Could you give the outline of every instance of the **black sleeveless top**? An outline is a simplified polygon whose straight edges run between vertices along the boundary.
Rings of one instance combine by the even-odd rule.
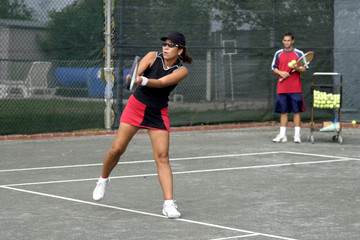
[[[162,109],[168,106],[170,92],[178,85],[176,84],[162,88],[153,88],[145,86],[138,86],[133,94],[136,99],[142,103],[150,107],[158,108]],[[177,61],[174,65],[167,69],[165,67],[164,61],[162,53],[158,53],[156,57],[155,61],[151,67],[145,70],[143,76],[152,79],[158,79],[164,76],[171,74],[175,70],[183,66],[179,59]]]

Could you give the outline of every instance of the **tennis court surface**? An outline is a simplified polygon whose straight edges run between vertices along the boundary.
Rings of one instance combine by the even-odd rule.
[[[183,217],[177,220],[170,220],[161,215],[162,195],[158,181],[149,138],[147,134],[136,135],[114,171],[104,199],[99,202],[92,201],[92,192],[99,176],[104,155],[110,146],[114,136],[82,137],[0,142],[1,159],[0,164],[0,200],[1,204],[0,239],[137,239],[142,240],[157,239],[207,239],[211,240],[230,239],[263,240],[288,239],[324,239],[345,240],[360,239],[360,128],[343,128],[343,144],[333,143],[331,133],[315,133],[315,145],[308,142],[309,128],[302,128],[302,145],[291,142],[294,129],[288,128],[288,143],[272,143],[271,139],[278,133],[278,127],[259,127],[257,128],[172,132],[170,153],[171,163],[174,175],[174,198]]]

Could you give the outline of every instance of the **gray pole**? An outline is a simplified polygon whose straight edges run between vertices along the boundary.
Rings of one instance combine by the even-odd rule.
[[[105,38],[106,50],[106,64],[105,69],[106,85],[106,94],[105,98],[106,106],[106,117],[105,126],[106,130],[110,130],[111,128],[111,97],[112,99],[111,92],[111,43],[111,0],[107,0],[106,5],[106,30],[105,34],[106,40]]]
[[[123,25],[124,27],[125,6],[125,0],[120,0],[120,18],[117,36],[117,40],[118,46],[114,49],[117,51],[118,61],[118,75],[116,87],[117,108],[115,112],[116,112],[114,121],[113,128],[118,128],[119,126],[120,117],[122,113],[123,107],[123,88],[124,90],[123,81],[123,68],[124,70],[123,61],[124,63],[122,55],[123,53],[123,44],[124,40],[123,39],[124,32]]]

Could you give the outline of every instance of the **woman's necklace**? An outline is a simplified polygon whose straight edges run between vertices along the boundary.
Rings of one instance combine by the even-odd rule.
[[[170,64],[170,66],[166,63],[165,62],[166,68],[167,71],[169,68],[172,68],[170,67],[174,65],[172,64]]]

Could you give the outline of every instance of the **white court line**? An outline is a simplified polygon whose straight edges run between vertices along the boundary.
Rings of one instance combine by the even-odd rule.
[[[155,217],[163,218],[167,218],[165,216],[142,211],[133,210],[133,209],[124,208],[92,202],[71,198],[55,195],[38,192],[21,189],[10,187],[4,186],[0,186],[0,187],[5,189],[28,193],[47,197],[64,200],[74,202],[85,204],[113,209],[139,214]],[[254,234],[270,237],[278,239],[289,240],[297,240],[295,239],[267,234],[250,231],[241,229],[223,226],[215,224],[211,224],[203,222],[185,219],[183,218],[179,218],[174,220],[188,223],[192,223],[209,227],[217,228],[227,230],[246,233],[253,235]]]
[[[217,158],[236,157],[243,156],[264,155],[271,154],[275,154],[282,153],[281,151],[279,152],[271,152],[255,153],[233,154],[221,155],[205,156],[193,157],[175,158],[171,158],[170,161],[175,161],[194,160],[204,159]],[[10,169],[0,170],[0,173],[7,172],[27,171],[38,170],[58,169],[69,168],[85,167],[100,166],[103,164],[101,163],[98,163],[94,164],[86,164],[70,165],[56,166],[44,167],[28,168]],[[139,161],[118,162],[118,165],[130,164],[147,163],[154,162],[154,160],[141,160]]]
[[[333,158],[346,158],[348,157],[333,156],[334,155],[329,156],[331,155],[317,154],[312,153],[296,152],[288,151],[284,151],[281,153],[286,153],[290,154],[301,155],[311,156],[318,157]]]
[[[11,169],[0,170],[0,173],[9,172],[17,172],[24,171],[41,170],[57,169],[72,168],[83,167],[100,166],[102,165],[102,163],[99,163],[95,164],[90,164],[72,165],[54,166],[49,167],[45,167],[29,168]]]
[[[224,240],[233,239],[242,238],[255,236],[259,236],[259,234],[255,233],[253,234],[249,234],[237,236],[227,237],[222,238],[210,239],[213,240]]]
[[[226,171],[233,170],[265,168],[286,166],[290,166],[312,164],[328,163],[335,162],[350,161],[355,160],[359,161],[359,159],[348,158],[342,157],[322,155],[316,154],[308,154],[293,152],[270,152],[266,153],[238,154],[227,155],[209,156],[186,158],[182,158],[174,159],[175,161],[180,160],[203,159],[210,158],[231,157],[251,155],[270,154],[284,153],[305,155],[312,156],[331,158],[338,158],[336,159],[320,161],[314,161],[295,163],[291,163],[275,164],[255,166],[242,167],[228,168],[224,168],[201,170],[188,171],[180,172],[174,172],[173,174],[203,173],[208,172]],[[97,178],[92,178],[90,179],[79,179],[75,180],[55,181],[33,183],[17,184],[10,185],[4,186],[0,186],[1,188],[35,194],[53,198],[76,202],[119,210],[140,214],[152,216],[166,218],[161,215],[138,211],[130,209],[123,208],[90,202],[69,198],[53,195],[36,192],[9,187],[12,186],[30,185],[41,184],[56,183],[75,182],[97,180]],[[290,240],[296,240],[289,238],[283,237],[261,233],[257,233],[240,229],[232,228],[227,227],[213,224],[204,223],[186,219],[177,219],[180,221],[202,225],[217,228],[241,232],[249,234],[246,235],[238,236],[238,238],[248,236],[266,236],[279,239]],[[149,176],[156,176],[158,175],[153,173],[151,174],[134,175],[113,177],[114,179],[119,178],[131,178]],[[137,162],[143,162],[142,160]]]
[[[317,164],[327,163],[340,162],[352,161],[355,159],[349,158],[343,158],[341,159],[337,159],[318,161],[301,162],[295,163],[288,163],[274,164],[262,165],[250,166],[240,167],[224,168],[210,169],[196,170],[176,172],[173,172],[173,175],[200,173],[214,172],[227,171],[239,170],[248,169],[271,168],[273,167],[292,166],[300,165]],[[86,179],[65,180],[51,181],[42,182],[24,183],[12,184],[4,185],[0,185],[1,188],[3,186],[8,187],[20,186],[35,185],[62,183],[78,182],[87,181],[94,181],[99,178],[88,178]],[[112,179],[122,179],[129,178],[146,177],[157,176],[157,173],[149,173],[151,174],[130,175],[120,176],[116,176],[110,178]]]
[[[284,153],[289,154],[303,155],[319,157],[332,158],[339,158],[341,159],[345,157],[336,156],[332,156],[326,155],[296,152],[284,151],[277,151],[275,152],[250,153],[238,154],[216,155],[208,156],[190,157],[178,158],[174,158],[170,159],[170,161],[174,161],[197,160],[203,159],[222,158],[232,157],[249,156],[264,155],[271,154],[280,154]],[[41,170],[62,169],[68,168],[87,167],[100,166],[103,164],[101,163],[98,163],[94,164],[88,164],[68,165],[56,166],[44,167],[28,168],[10,169],[0,170],[0,173],[8,172],[29,171]],[[152,163],[155,161],[153,160],[139,160],[141,161],[136,161],[118,162],[118,165],[134,164],[145,163]],[[360,162],[360,159],[352,159],[355,160],[359,160]]]

